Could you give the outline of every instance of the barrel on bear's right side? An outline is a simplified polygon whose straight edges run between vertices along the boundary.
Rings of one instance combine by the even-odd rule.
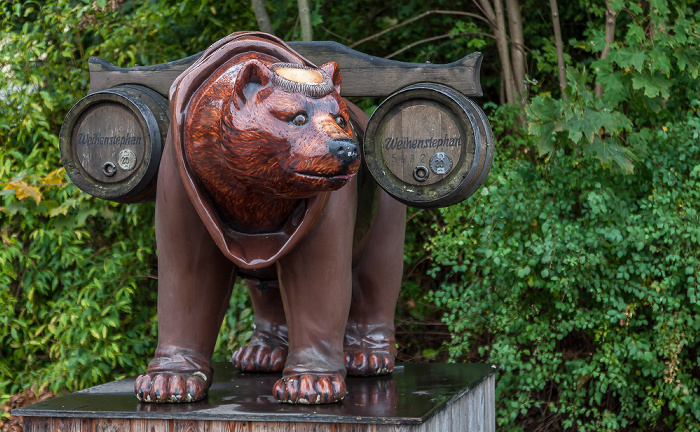
[[[142,202],[155,200],[158,167],[170,122],[167,101],[163,96],[148,88],[136,85],[122,85],[86,95],[70,110],[63,123],[59,137],[59,142],[62,162],[70,178],[80,189],[95,197],[122,203]]]
[[[450,206],[468,198],[483,184],[491,168],[494,152],[494,142],[492,130],[484,113],[474,102],[459,92],[447,86],[431,83],[421,83],[406,87],[387,98],[374,112],[367,127],[364,144],[364,156],[367,167],[380,186],[393,197],[410,206],[422,208],[434,208]]]

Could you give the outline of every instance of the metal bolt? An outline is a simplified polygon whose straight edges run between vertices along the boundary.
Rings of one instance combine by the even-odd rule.
[[[413,176],[416,181],[422,182],[427,180],[429,176],[429,170],[426,166],[419,165],[414,168],[413,172]]]
[[[113,162],[107,162],[103,164],[102,170],[105,176],[110,177],[115,175],[117,171],[116,166]]]

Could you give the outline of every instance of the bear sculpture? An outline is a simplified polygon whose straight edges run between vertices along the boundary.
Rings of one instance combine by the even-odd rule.
[[[158,252],[158,347],[145,373],[136,378],[135,395],[144,402],[190,402],[204,398],[213,378],[212,354],[236,276],[246,278],[255,314],[255,329],[249,344],[233,354],[234,367],[247,372],[283,372],[271,392],[280,402],[313,404],[338,402],[346,395],[345,377],[380,375],[392,372],[396,353],[393,320],[401,279],[406,208],[379,189],[369,175],[360,176],[359,146],[353,139],[353,128],[361,140],[368,118],[361,110],[340,98],[340,73],[335,62],[316,67],[279,39],[261,32],[235,33],[215,43],[173,83],[170,92],[171,126],[159,170],[156,204],[156,236]]]

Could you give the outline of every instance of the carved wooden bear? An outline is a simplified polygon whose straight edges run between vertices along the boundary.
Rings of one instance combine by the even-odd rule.
[[[361,138],[368,116],[339,97],[341,75],[335,62],[317,68],[276,37],[260,33],[236,33],[216,43],[173,83],[170,93],[171,127],[159,172],[156,208],[159,285],[158,305],[159,345],[146,373],[136,378],[136,397],[145,402],[188,402],[203,399],[213,379],[212,354],[236,276],[246,277],[255,313],[255,330],[250,343],[233,354],[234,366],[245,371],[284,372],[271,391],[279,401],[291,403],[332,403],[345,397],[345,374],[366,376],[391,373],[396,353],[393,320],[401,279],[406,208],[378,189],[369,175],[358,181],[359,152],[350,123]]]

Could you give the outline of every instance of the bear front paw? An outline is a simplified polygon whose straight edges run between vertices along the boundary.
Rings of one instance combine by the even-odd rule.
[[[247,372],[279,372],[283,370],[287,355],[287,349],[280,347],[271,347],[267,345],[247,345],[236,350],[232,357],[232,362],[234,367],[239,370]]]
[[[346,394],[346,385],[344,380],[340,374],[296,374],[281,379],[276,382],[273,388],[273,394],[279,402],[294,404],[326,404],[338,402],[344,398]]]
[[[208,388],[206,376],[200,372],[192,373],[147,373],[138,376],[134,385],[134,390],[139,401],[154,403],[182,403],[199,401],[205,397]]]

